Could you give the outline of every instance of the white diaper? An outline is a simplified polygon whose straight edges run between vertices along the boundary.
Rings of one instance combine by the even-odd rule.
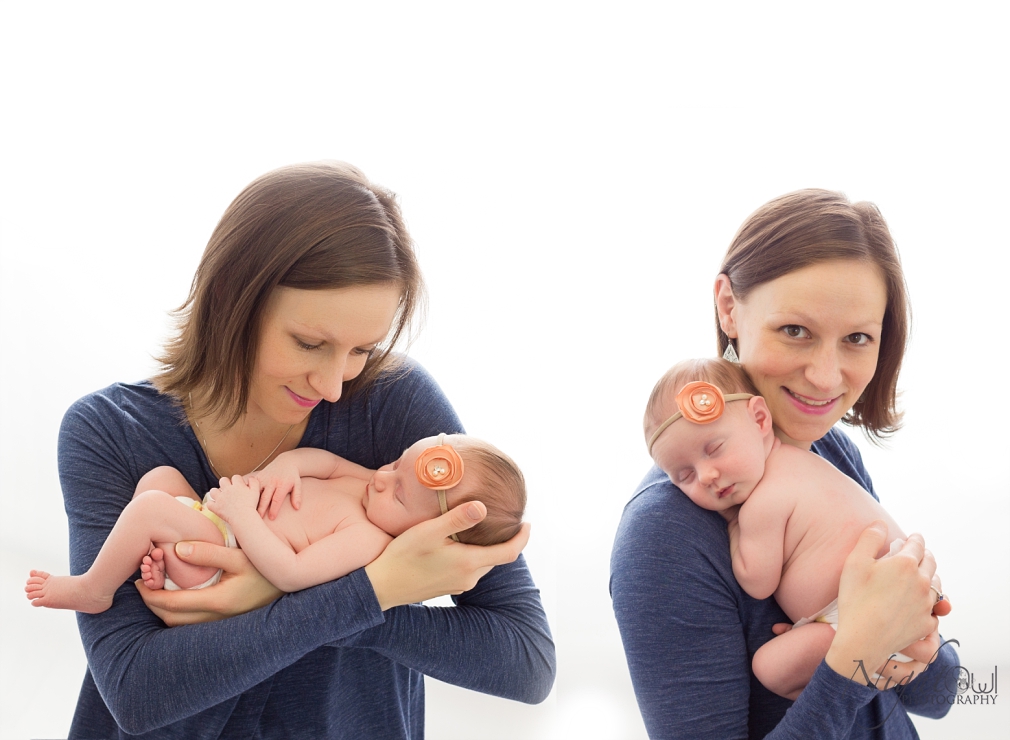
[[[229,524],[205,507],[201,502],[186,496],[175,496],[176,500],[185,506],[198,511],[210,520],[221,531],[225,546],[231,548],[237,548],[237,541]],[[198,590],[217,584],[220,580],[223,571],[219,570],[207,581],[185,590]],[[164,590],[183,590],[166,576],[165,576]]]

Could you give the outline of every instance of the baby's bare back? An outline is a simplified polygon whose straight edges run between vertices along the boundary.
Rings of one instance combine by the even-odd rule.
[[[811,452],[780,444],[770,455],[758,491],[762,496],[785,497],[783,510],[790,512],[785,528],[782,577],[774,598],[793,621],[812,615],[837,598],[842,567],[862,531],[874,520],[883,520],[889,526],[889,534],[877,558],[887,553],[891,540],[906,537],[896,523],[869,493],[829,463]]]
[[[288,543],[296,553],[336,531],[354,523],[368,521],[361,501],[367,485],[366,481],[349,476],[342,477],[326,480],[305,477],[301,479],[301,504],[299,509],[294,509],[289,495],[284,501],[276,519],[264,518],[268,526],[279,538]]]

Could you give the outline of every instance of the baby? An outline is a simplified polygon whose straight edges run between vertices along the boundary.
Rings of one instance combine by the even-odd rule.
[[[653,460],[695,504],[726,516],[734,575],[743,589],[755,599],[773,597],[795,625],[792,630],[767,642],[755,653],[752,668],[761,683],[776,694],[795,700],[829,650],[837,620],[837,600],[842,567],[862,531],[875,520],[882,520],[889,528],[887,542],[906,537],[895,522],[871,495],[825,460],[808,451],[783,444],[774,436],[770,412],[763,398],[756,395],[741,367],[723,360],[696,360],[679,363],[666,373],[653,390],[644,419],[645,434]],[[886,548],[877,553],[878,558],[889,554]]]
[[[220,570],[185,563],[174,554],[174,542],[193,539],[242,548],[257,570],[279,589],[288,593],[335,579],[372,562],[397,534],[466,502],[481,500],[488,510],[484,521],[452,538],[471,544],[489,545],[508,540],[520,530],[526,499],[524,477],[513,461],[491,445],[471,437],[445,434],[416,441],[398,460],[372,471],[324,450],[305,448],[283,453],[261,471],[220,481],[220,488],[212,489],[202,502],[180,473],[172,467],[157,468],[144,476],[88,572],[79,576],[55,576],[33,570],[25,588],[32,605],[98,613],[110,608],[115,591],[140,567],[148,588],[203,588],[219,581]]]

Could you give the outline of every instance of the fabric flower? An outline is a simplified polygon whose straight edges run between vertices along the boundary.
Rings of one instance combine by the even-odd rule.
[[[720,389],[709,383],[702,381],[693,381],[684,386],[675,398],[680,411],[686,420],[699,424],[707,424],[716,421],[723,413],[725,406],[724,397]]]
[[[453,487],[460,483],[463,475],[463,460],[453,447],[449,445],[443,444],[427,448],[419,455],[415,462],[415,473],[422,485],[433,490],[445,490]]]

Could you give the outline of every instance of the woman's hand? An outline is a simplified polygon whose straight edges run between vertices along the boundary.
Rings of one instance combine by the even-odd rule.
[[[284,594],[259,574],[240,549],[228,548],[203,542],[178,542],[175,547],[176,554],[187,562],[224,570],[220,583],[206,589],[173,591],[148,589],[140,579],[134,583],[148,608],[170,627],[219,620],[257,609],[273,601]]]
[[[519,555],[529,539],[531,525],[524,523],[520,531],[509,541],[491,546],[466,545],[452,541],[449,535],[473,527],[486,516],[486,508],[481,502],[470,502],[456,507],[440,517],[416,525],[394,539],[377,559],[364,568],[383,611],[399,605],[409,604],[448,594],[458,594],[473,588],[479,579],[497,565],[513,562]]]
[[[936,566],[932,554],[926,549],[921,535],[911,534],[900,550],[890,557],[875,559],[887,535],[887,527],[881,522],[875,522],[863,532],[844,565],[839,586],[837,633],[825,660],[837,673],[861,682],[879,672],[886,677],[908,675],[917,667],[924,668],[925,653],[932,645],[934,653],[939,642],[932,637],[937,633],[938,620],[933,614],[935,595],[932,589]],[[907,648],[918,661],[894,668],[895,663],[888,657]],[[930,645],[921,645],[920,638],[928,636]]]

